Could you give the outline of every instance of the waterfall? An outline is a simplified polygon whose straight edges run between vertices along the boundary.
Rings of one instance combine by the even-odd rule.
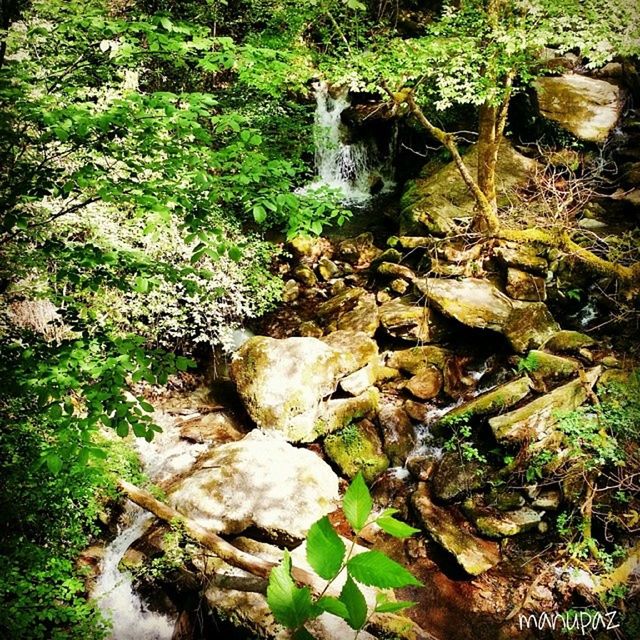
[[[392,179],[392,158],[394,149],[385,150],[387,155],[382,159],[374,141],[362,140],[351,143],[345,142],[345,127],[341,120],[341,113],[351,105],[348,91],[342,90],[333,96],[326,81],[315,84],[316,106],[314,129],[315,161],[317,177],[313,183],[305,188],[306,192],[326,187],[334,189],[343,194],[344,201],[354,203],[362,203],[371,197],[374,183],[382,181],[382,191],[390,190],[394,185]],[[390,146],[395,146],[395,138],[393,134]]]
[[[115,539],[108,545],[102,563],[101,572],[94,589],[93,596],[98,602],[101,610],[112,623],[111,639],[116,640],[171,640],[175,623],[166,616],[150,611],[133,589],[131,574],[121,573],[118,566],[123,556],[131,544],[141,536],[154,518],[138,507],[128,509],[127,516],[132,520],[129,525],[123,527]]]

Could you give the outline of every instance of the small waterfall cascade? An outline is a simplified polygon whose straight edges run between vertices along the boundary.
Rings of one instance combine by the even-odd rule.
[[[119,564],[130,545],[140,538],[153,521],[154,517],[136,505],[128,504],[117,536],[106,548],[99,575],[91,596],[98,604],[105,617],[112,622],[111,640],[171,640],[174,630],[175,620],[164,614],[151,611],[133,588],[131,573],[120,571]],[[189,444],[180,438],[176,425],[167,414],[157,413],[153,419],[164,429],[149,443],[137,437],[134,442],[146,474],[156,482],[163,482],[192,467],[200,453],[206,449],[206,444]]]
[[[304,190],[311,191],[325,187],[337,190],[342,193],[346,202],[361,203],[369,199],[377,186],[378,190],[389,191],[393,186],[393,157],[395,150],[395,126],[389,147],[382,154],[374,141],[365,139],[352,142],[345,141],[346,128],[341,119],[342,113],[351,106],[351,101],[347,90],[332,91],[326,82],[320,82],[315,84],[316,98],[316,107],[314,127],[315,160],[317,179]]]
[[[120,572],[118,564],[131,544],[142,535],[154,518],[137,506],[127,510],[126,516],[130,523],[122,528],[118,535],[107,548],[102,564],[102,569],[93,593],[93,598],[97,600],[101,610],[112,623],[111,638],[115,640],[171,640],[175,622],[166,616],[149,610],[133,589],[131,575]]]

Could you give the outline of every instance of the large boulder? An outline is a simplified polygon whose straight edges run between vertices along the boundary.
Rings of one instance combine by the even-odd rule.
[[[607,139],[615,126],[622,112],[624,101],[624,93],[618,86],[609,82],[579,75],[567,74],[557,77],[547,77],[536,80],[535,87],[539,110],[543,116],[558,123],[562,127],[577,137],[590,142],[602,143]]]
[[[414,301],[409,297],[395,299],[385,303],[379,308],[380,322],[390,336],[413,342],[436,342],[442,338],[445,332],[445,326],[441,318],[430,309]]]
[[[325,401],[336,389],[341,379],[366,365],[377,361],[377,345],[363,333],[338,332],[322,340],[314,338],[294,337],[280,340],[263,336],[252,337],[238,350],[230,368],[230,374],[249,414],[258,426],[267,431],[276,431],[292,442],[310,442],[329,430],[344,425],[338,418],[347,420],[355,415],[365,415],[367,401],[372,407],[376,404],[373,395],[350,399],[341,403]]]
[[[454,228],[455,219],[473,217],[475,202],[462,179],[456,165],[452,162],[434,171],[432,163],[426,166],[421,176],[414,180],[408,182],[401,200],[400,234],[405,235],[422,235],[427,232],[437,235],[446,235]],[[499,204],[507,204],[515,191],[526,184],[535,171],[537,162],[517,152],[506,139],[502,139],[496,172],[496,184]],[[478,162],[477,144],[469,152],[464,155],[463,160],[472,175],[476,175]]]
[[[295,540],[304,538],[310,526],[317,520],[334,509],[338,500],[338,478],[329,465],[313,452],[293,447],[281,438],[254,430],[241,440],[219,446],[210,453],[197,470],[186,477],[170,495],[169,500],[176,509],[209,530],[226,534],[236,534],[255,526],[274,539]]]
[[[471,327],[501,331],[510,316],[513,309],[513,302],[496,287],[487,281],[475,278],[469,278],[461,280],[452,280],[432,278],[416,280],[416,285],[434,307],[443,314]]]
[[[522,302],[515,304],[512,312],[502,328],[503,333],[513,348],[518,353],[524,353],[529,350],[539,347],[559,331],[560,327],[553,317],[545,304],[541,302]]]

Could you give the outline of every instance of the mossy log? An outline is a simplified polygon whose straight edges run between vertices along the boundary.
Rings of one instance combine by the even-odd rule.
[[[229,564],[261,578],[268,578],[272,569],[279,565],[240,550],[216,534],[206,529],[193,520],[186,517],[175,509],[160,501],[147,491],[122,479],[117,482],[118,489],[133,502],[167,523],[179,519],[187,534],[204,547]],[[410,640],[438,640],[405,616],[384,613],[372,615],[369,620],[371,627],[382,636],[390,636]],[[292,566],[292,576],[297,582],[310,587],[318,595],[321,590],[318,586],[318,578],[306,570]]]

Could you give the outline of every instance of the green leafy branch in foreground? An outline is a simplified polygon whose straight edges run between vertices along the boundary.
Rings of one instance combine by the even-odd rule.
[[[379,551],[371,550],[354,554],[358,536],[365,527],[375,523],[385,532],[397,538],[406,538],[419,531],[395,518],[396,509],[387,509],[375,518],[371,515],[373,501],[361,473],[358,474],[344,495],[343,511],[355,534],[348,550],[326,515],[311,526],[306,541],[306,559],[318,576],[328,582],[318,595],[313,595],[310,587],[297,587],[291,575],[292,562],[289,553],[285,552],[282,564],[271,571],[267,593],[267,602],[277,622],[295,631],[295,637],[299,639],[314,638],[305,627],[306,623],[325,612],[341,617],[355,632],[355,639],[374,613],[392,613],[415,605],[410,601],[391,601],[382,593],[377,594],[375,607],[370,612],[365,597],[357,583],[381,589],[422,585],[408,570]],[[331,585],[346,571],[346,579],[338,597],[327,595]]]

